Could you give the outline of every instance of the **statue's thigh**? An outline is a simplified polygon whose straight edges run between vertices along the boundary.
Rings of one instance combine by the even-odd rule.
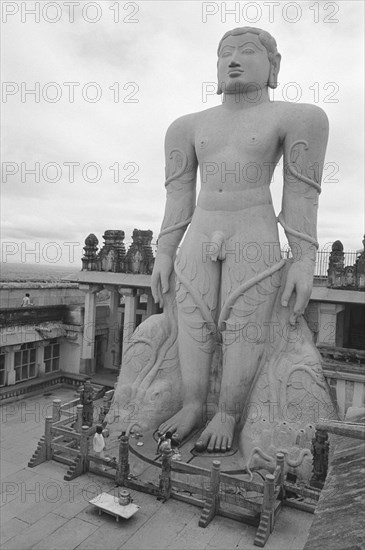
[[[176,294],[179,313],[183,311],[195,316],[201,316],[206,322],[212,322],[216,313],[218,305],[218,298],[220,293],[221,261],[212,261],[209,257],[204,255],[204,244],[208,242],[208,236],[198,233],[188,235],[179,251],[175,265],[176,279]]]
[[[267,330],[267,324],[271,318],[274,303],[281,284],[281,278],[280,271],[257,282],[257,278],[275,263],[267,255],[263,254],[260,247],[254,243],[251,249],[237,246],[235,253],[226,254],[226,258],[222,263],[221,296],[220,309],[227,312],[220,321],[224,322],[228,331],[251,331],[255,337],[261,338]],[[231,300],[235,294],[237,298]],[[229,243],[232,251],[232,243]],[[228,308],[224,307],[229,304]]]

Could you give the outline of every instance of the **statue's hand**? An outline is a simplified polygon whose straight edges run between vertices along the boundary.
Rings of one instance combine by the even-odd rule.
[[[314,262],[305,259],[294,262],[289,269],[286,282],[281,301],[283,307],[287,307],[293,292],[296,292],[296,300],[294,306],[292,315],[290,317],[289,321],[291,325],[295,325],[299,316],[303,315],[310,298],[313,286]]]
[[[162,253],[159,254],[157,254],[151,278],[151,288],[153,297],[156,303],[160,303],[159,304],[161,308],[163,305],[163,294],[167,293],[169,289],[169,279],[171,274],[173,270],[173,260],[169,255]]]

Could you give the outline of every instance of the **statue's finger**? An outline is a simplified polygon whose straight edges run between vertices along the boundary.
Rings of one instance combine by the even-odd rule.
[[[169,282],[168,277],[164,276],[161,276],[161,280],[162,292],[164,294],[168,292],[169,288]]]
[[[297,294],[297,296],[294,307],[293,309],[294,313],[297,317],[303,314],[307,303],[307,297],[306,293],[299,291]]]
[[[288,305],[289,300],[294,290],[295,285],[294,284],[293,282],[289,281],[287,281],[284,291],[282,296],[281,303],[283,307],[287,307]]]

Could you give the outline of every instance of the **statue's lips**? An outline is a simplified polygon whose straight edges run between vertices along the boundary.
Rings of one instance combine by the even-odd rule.
[[[233,77],[238,76],[239,76],[245,72],[242,70],[236,69],[231,71],[230,72],[229,70],[228,75]]]

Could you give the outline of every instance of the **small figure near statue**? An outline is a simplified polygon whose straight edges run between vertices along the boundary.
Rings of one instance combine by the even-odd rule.
[[[97,425],[99,426],[96,426],[96,431],[94,435],[93,442],[93,450],[97,455],[100,458],[104,459],[105,457],[105,453],[104,451],[106,446],[105,441],[103,434],[103,428],[101,425]],[[106,469],[103,465],[101,470],[105,471]]]

